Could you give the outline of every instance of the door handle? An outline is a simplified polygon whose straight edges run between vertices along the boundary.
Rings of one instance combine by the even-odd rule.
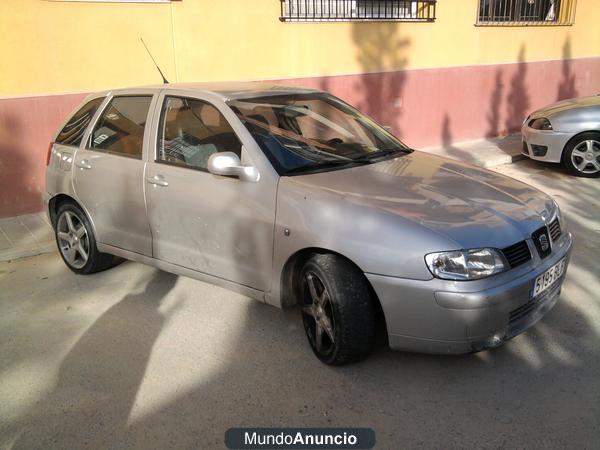
[[[169,183],[165,180],[163,176],[159,175],[156,175],[152,177],[147,177],[146,179],[148,183],[158,186],[166,187]]]
[[[82,159],[82,160],[76,162],[75,164],[78,168],[85,169],[92,169],[92,165],[86,159]]]

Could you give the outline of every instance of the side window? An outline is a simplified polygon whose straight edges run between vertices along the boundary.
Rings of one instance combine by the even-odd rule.
[[[101,116],[92,134],[90,146],[93,149],[109,153],[141,159],[142,155],[144,131],[152,96],[124,96],[113,98]]]
[[[61,131],[56,140],[56,144],[75,146],[79,146],[82,140],[84,134],[94,115],[104,99],[104,97],[91,100],[87,103],[73,115]]]
[[[214,153],[228,151],[241,155],[241,143],[225,118],[214,106],[206,102],[194,99],[174,97],[166,97],[163,105],[159,127],[157,153],[156,161],[199,169],[206,170],[208,159]]]

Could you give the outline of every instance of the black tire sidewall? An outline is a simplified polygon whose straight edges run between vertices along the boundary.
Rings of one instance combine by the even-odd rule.
[[[313,352],[323,363],[331,365],[339,365],[360,360],[367,356],[373,347],[375,334],[375,313],[368,284],[362,272],[349,261],[342,257],[332,254],[314,255],[307,261],[300,273],[300,301],[304,307],[304,284],[305,274],[310,271],[316,274],[328,291],[334,323],[334,335],[335,341],[333,349],[330,354],[320,354],[309,340]],[[303,324],[306,332],[306,317],[302,314]]]

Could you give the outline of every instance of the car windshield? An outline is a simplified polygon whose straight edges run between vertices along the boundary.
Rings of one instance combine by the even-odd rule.
[[[280,175],[289,175],[338,169],[380,161],[382,158],[398,156],[412,151],[405,145],[371,119],[333,96],[323,93],[277,95],[228,101],[228,105],[233,109],[267,156]]]

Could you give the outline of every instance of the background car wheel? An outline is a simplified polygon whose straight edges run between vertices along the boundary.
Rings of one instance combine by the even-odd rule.
[[[369,354],[373,346],[375,335],[375,313],[368,284],[362,272],[349,261],[339,256],[330,254],[318,254],[308,260],[301,271],[299,289],[303,322],[307,337],[315,355],[326,364],[339,365],[363,359]]]
[[[86,216],[80,208],[71,203],[60,205],[57,215],[55,226],[55,234],[59,252],[65,263],[72,271],[78,274],[90,274],[105,270],[122,261],[112,255],[99,252],[97,248],[91,225]]]
[[[600,177],[600,133],[594,132],[588,132],[580,135],[570,141],[565,148],[562,159],[564,165],[573,175],[584,177]]]

